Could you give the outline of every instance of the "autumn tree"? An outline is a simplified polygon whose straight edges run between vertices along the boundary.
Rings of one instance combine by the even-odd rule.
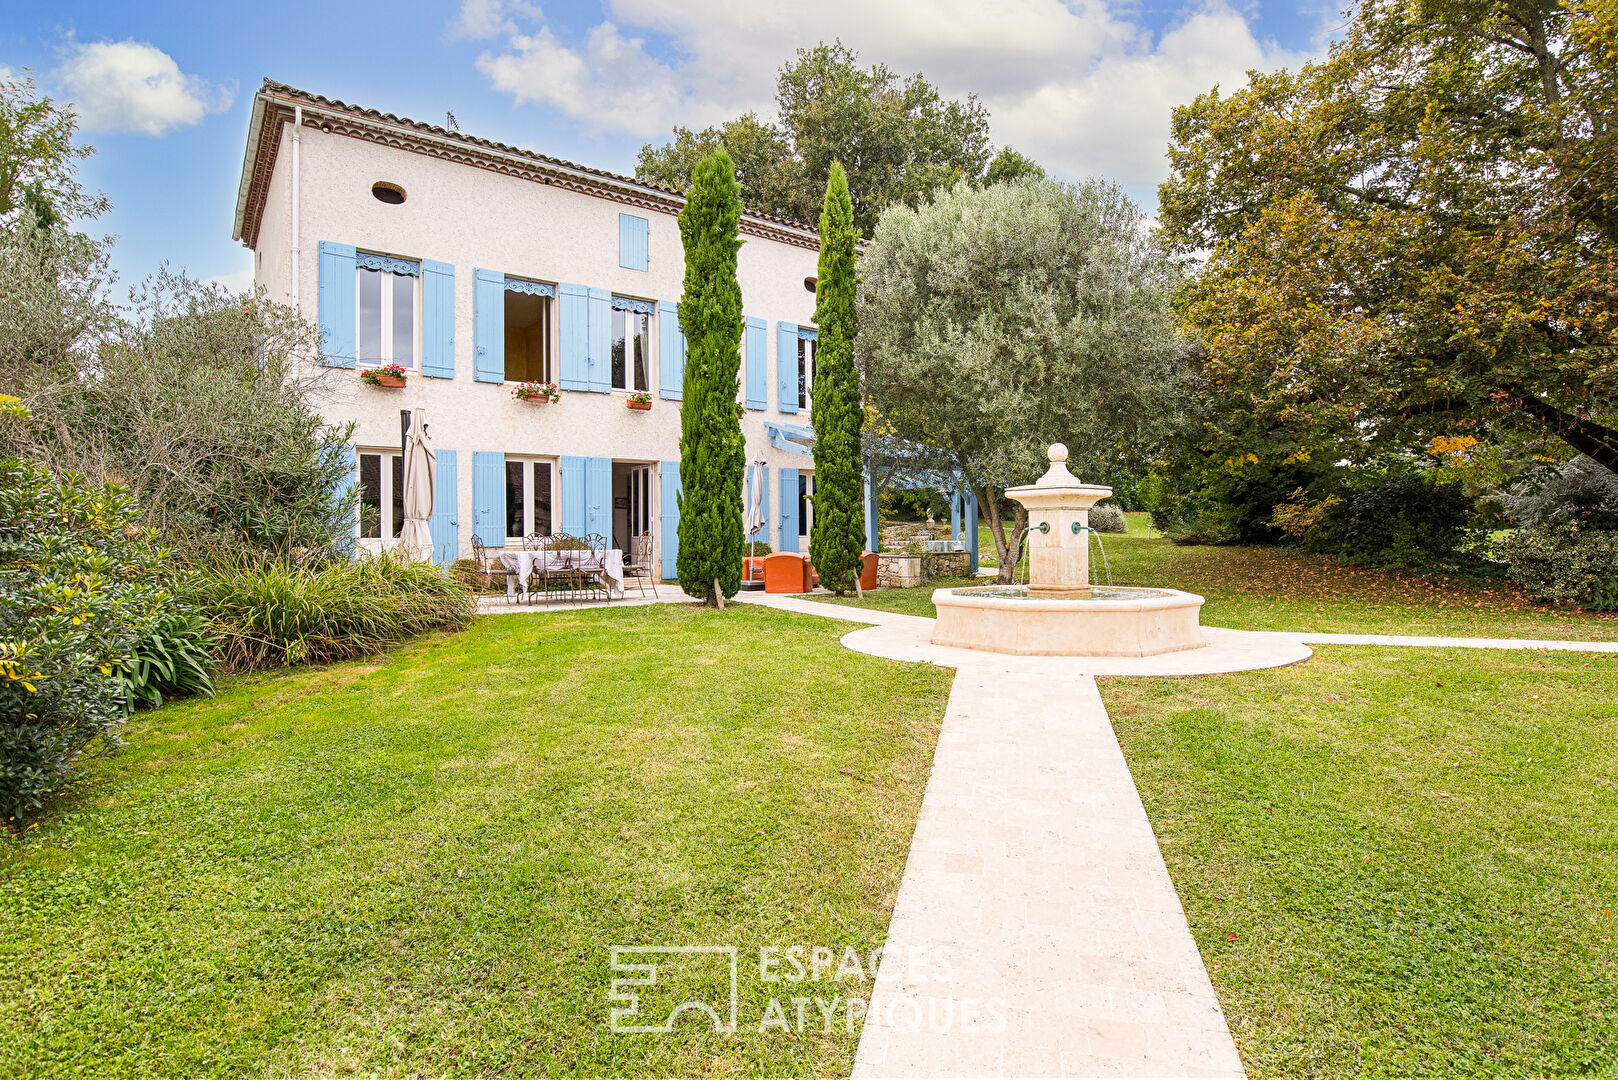
[[[883,206],[896,203],[914,206],[931,193],[963,179],[981,179],[989,162],[988,113],[976,97],[947,101],[921,73],[903,77],[881,63],[862,69],[857,54],[839,42],[802,50],[778,72],[776,95],[779,122],[764,124],[753,114],[698,132],[676,127],[671,143],[641,148],[636,177],[684,192],[691,187],[694,164],[722,145],[736,164],[743,202],[750,209],[805,223],[817,220],[833,160],[845,164],[856,229],[868,237]]]
[[[1208,254],[1184,295],[1183,322],[1201,338],[1200,373],[1217,399],[1206,449],[1218,457],[1244,453],[1261,444],[1274,456],[1324,450],[1332,458],[1429,447],[1438,439],[1512,440],[1552,435],[1610,469],[1618,469],[1618,362],[1613,336],[1618,310],[1618,150],[1618,57],[1612,1],[1562,3],[1551,0],[1367,0],[1323,62],[1265,75],[1232,95],[1212,90],[1174,113],[1170,179],[1159,189],[1164,234],[1182,251]]]
[[[1110,474],[1121,462],[1142,461],[1182,406],[1181,347],[1173,330],[1170,302],[1177,271],[1142,226],[1140,211],[1112,185],[1090,181],[1077,186],[1029,178],[981,187],[963,182],[916,209],[894,206],[884,212],[860,266],[856,357],[866,393],[890,452],[956,475],[973,492],[996,545],[1002,581],[1009,581],[1028,521],[1020,504],[1009,521],[1000,512],[1005,488],[1032,481],[1046,469],[1046,446],[1058,440],[1069,445],[1071,466],[1082,475]]]

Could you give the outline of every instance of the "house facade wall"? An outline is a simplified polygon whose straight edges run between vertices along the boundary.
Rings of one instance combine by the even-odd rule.
[[[401,409],[424,410],[435,448],[455,451],[458,555],[470,556],[473,527],[473,454],[494,452],[552,462],[553,528],[560,529],[565,498],[559,459],[572,456],[645,463],[653,468],[653,529],[658,532],[664,519],[662,469],[679,458],[680,403],[659,396],[660,324],[655,313],[650,320],[650,411],[628,409],[628,392],[563,391],[560,402],[536,406],[512,399],[512,385],[474,380],[474,270],[479,268],[549,283],[574,283],[642,300],[677,302],[683,290],[683,258],[676,216],[322,130],[306,124],[301,133],[299,178],[299,307],[313,321],[319,308],[321,242],[331,242],[410,260],[440,260],[454,267],[454,377],[426,378],[420,368],[421,331],[418,324],[416,364],[403,389],[376,389],[360,381],[361,368],[325,368],[323,416],[334,424],[353,422],[356,448],[398,451]],[[772,445],[765,423],[809,427],[808,411],[780,412],[778,367],[784,360],[795,372],[797,355],[781,357],[779,322],[810,326],[815,302],[804,281],[816,273],[817,251],[760,237],[745,237],[738,259],[745,315],[765,320],[767,409],[747,411],[742,421],[748,460],[768,463],[770,513],[767,543],[782,549],[781,469],[812,473],[812,458]],[[282,131],[253,257],[258,281],[274,297],[289,298],[292,237],[290,127]],[[620,267],[619,214],[631,213],[649,221],[647,270]],[[371,194],[378,180],[399,186],[406,194],[404,203],[390,206]],[[745,397],[746,350],[744,341],[741,391]],[[552,374],[558,362],[553,328]]]

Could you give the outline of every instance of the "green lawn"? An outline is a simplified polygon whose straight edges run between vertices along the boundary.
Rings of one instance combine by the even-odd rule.
[[[1144,515],[1130,514],[1130,534],[1107,534],[1103,540],[1114,583],[1173,587],[1204,595],[1203,624],[1241,629],[1357,633],[1422,634],[1598,640],[1618,640],[1618,615],[1600,615],[1537,604],[1507,584],[1431,578],[1409,573],[1345,566],[1325,556],[1260,547],[1179,547],[1159,537],[1144,536]],[[963,583],[943,580],[918,589],[881,591],[861,601],[837,601],[932,617],[931,588]],[[1092,579],[1105,580],[1100,558],[1092,548]],[[985,535],[984,550],[993,550]]]
[[[1208,679],[1103,679],[1104,698],[1251,1077],[1618,1075],[1618,768],[1612,750],[1618,663],[1599,654],[1334,647],[1297,667]]]
[[[127,752],[92,764],[81,784],[0,857],[0,1076],[539,1075],[847,1074],[858,1035],[839,1018],[825,1034],[812,1007],[806,1033],[758,1032],[769,996],[863,994],[870,984],[765,984],[756,977],[760,944],[877,947],[884,939],[948,690],[948,672],[851,654],[837,643],[849,625],[741,606],[724,613],[659,607],[483,618],[466,634],[420,640],[380,661],[228,681],[218,698],[177,704],[136,718]],[[676,1035],[612,1035],[607,1025],[610,945],[731,944],[741,947],[741,1033],[732,1038],[685,1027]],[[671,985],[725,997],[723,975],[697,964]]]

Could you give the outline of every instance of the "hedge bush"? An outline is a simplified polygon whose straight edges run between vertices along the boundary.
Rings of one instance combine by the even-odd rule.
[[[243,557],[214,563],[200,571],[195,596],[210,614],[212,632],[219,640],[218,655],[224,670],[235,672],[300,663],[323,663],[364,655],[433,629],[461,629],[470,624],[475,605],[471,592],[430,564],[411,562],[388,554],[353,561],[299,566],[286,560],[256,561]]]
[[[114,750],[121,744],[118,732],[130,705],[124,673],[138,642],[149,638],[156,620],[185,608],[168,588],[167,555],[137,523],[140,510],[119,487],[92,483],[76,473],[58,475],[36,463],[13,457],[0,459],[0,817],[18,820],[40,806],[45,795],[67,783],[81,754]]]
[[[1125,533],[1127,529],[1127,520],[1122,509],[1116,505],[1100,504],[1091,508],[1088,517],[1090,527],[1096,532],[1109,533]]]
[[[1568,522],[1516,529],[1499,544],[1499,553],[1508,563],[1508,577],[1534,596],[1554,602],[1577,603],[1595,610],[1613,610],[1614,593],[1618,593],[1618,533],[1592,529]]]
[[[1344,561],[1387,567],[1422,566],[1449,561],[1479,537],[1474,502],[1460,483],[1433,484],[1420,474],[1410,473],[1368,483],[1345,492],[1341,506],[1333,510],[1328,542]]]

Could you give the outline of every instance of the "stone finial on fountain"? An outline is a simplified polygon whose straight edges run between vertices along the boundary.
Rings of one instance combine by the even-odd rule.
[[[1047,486],[1062,484],[1076,484],[1081,482],[1068,469],[1066,465],[1069,455],[1068,448],[1062,443],[1058,442],[1050,445],[1047,452],[1047,456],[1050,463],[1046,472],[1036,481],[1036,485]]]

